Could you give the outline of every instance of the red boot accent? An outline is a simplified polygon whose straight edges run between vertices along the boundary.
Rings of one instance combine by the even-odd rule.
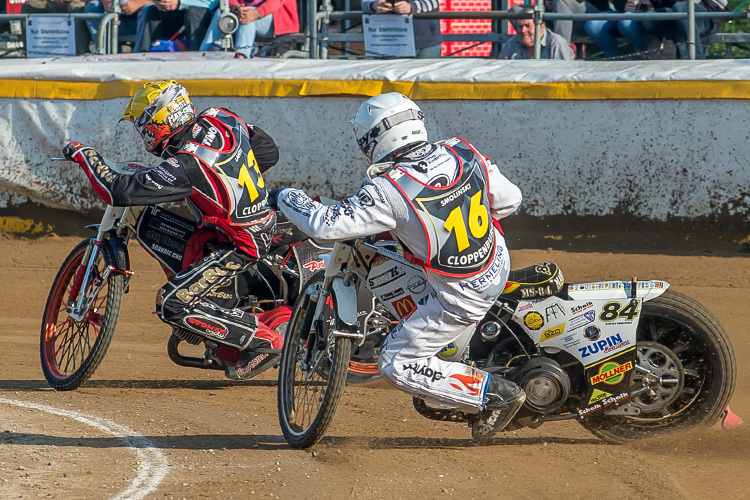
[[[242,355],[242,351],[232,347],[221,345],[217,350],[217,355],[220,359],[231,362],[235,362],[239,360]]]

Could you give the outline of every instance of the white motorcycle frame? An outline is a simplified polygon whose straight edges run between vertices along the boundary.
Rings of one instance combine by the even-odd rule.
[[[635,347],[637,328],[643,303],[660,295],[669,287],[669,283],[661,280],[644,281],[606,281],[568,285],[568,299],[555,296],[540,299],[519,301],[512,318],[514,322],[518,323],[541,350],[549,354],[555,354],[561,350],[570,353],[586,367],[596,364],[609,357]]]

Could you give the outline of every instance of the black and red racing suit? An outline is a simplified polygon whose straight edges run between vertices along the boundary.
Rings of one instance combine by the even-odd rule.
[[[258,329],[257,318],[235,307],[237,302],[216,299],[227,295],[216,291],[230,283],[236,275],[244,271],[268,251],[275,228],[276,213],[267,206],[267,191],[261,174],[278,162],[278,149],[271,137],[258,127],[248,125],[232,112],[224,109],[210,108],[196,116],[196,120],[170,138],[159,163],[155,168],[128,174],[119,174],[108,167],[102,157],[91,148],[76,144],[72,157],[82,168],[98,195],[107,203],[114,206],[130,206],[147,205],[186,199],[200,225],[211,225],[220,231],[233,245],[217,249],[201,260],[185,268],[160,290],[156,299],[157,313],[164,322],[242,350],[258,345],[280,347],[283,339],[269,328]]]

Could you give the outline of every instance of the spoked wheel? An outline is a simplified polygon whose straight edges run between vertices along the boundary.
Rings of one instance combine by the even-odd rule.
[[[77,245],[66,258],[53,283],[46,304],[41,329],[40,348],[41,364],[46,379],[53,389],[63,391],[77,389],[95,372],[105,355],[112,339],[119,315],[124,283],[123,274],[110,274],[107,281],[101,282],[106,269],[116,261],[110,246],[104,245],[101,249],[86,290],[81,291],[86,263],[82,263],[89,241],[85,240]],[[70,317],[68,313],[83,292],[88,298],[100,284],[100,288],[88,312],[79,320]]]
[[[306,292],[297,302],[291,317],[281,356],[278,387],[278,409],[280,423],[284,437],[293,448],[305,448],[314,444],[322,437],[332,421],[345,386],[352,344],[349,338],[333,337],[330,333],[332,328],[320,326],[322,322],[328,325],[334,313],[332,300],[324,300],[322,319],[317,328],[313,325],[306,327],[305,317],[309,310],[314,311],[316,304]]]
[[[736,361],[731,341],[718,319],[707,309],[695,300],[668,289],[663,295],[644,303],[641,318],[638,326],[637,365],[630,377],[631,390],[634,394],[630,403],[641,408],[643,412],[637,416],[609,416],[605,414],[595,415],[580,422],[591,432],[609,442],[620,443],[651,436],[671,430],[699,425],[713,425],[720,419],[733,393],[736,380]]]

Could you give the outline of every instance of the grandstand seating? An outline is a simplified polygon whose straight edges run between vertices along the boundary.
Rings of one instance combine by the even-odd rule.
[[[441,11],[446,17],[440,20],[444,38],[443,56],[493,57],[510,35],[499,27],[506,22],[489,19],[450,19],[447,11],[486,13],[497,8],[496,3],[500,0],[441,0]],[[311,40],[309,2],[300,0],[298,4],[300,24],[300,32],[269,39],[258,39],[262,55],[282,57],[309,57]],[[0,57],[24,57],[24,43],[21,26],[24,20],[19,17],[20,7],[24,0],[4,0],[4,10],[8,15],[0,13]],[[331,6],[330,0],[311,0],[323,3],[321,10],[331,15],[318,15],[313,29],[318,40],[323,38],[327,49],[329,44],[349,44],[362,41],[362,35],[355,32],[358,23],[337,23],[338,31],[327,32],[329,19],[336,21],[344,18],[334,16],[342,12],[330,12]],[[750,45],[750,33],[717,33],[703,39],[705,43],[722,44],[725,48],[724,57],[736,57],[737,48],[744,49],[746,54]],[[596,58],[598,51],[587,37],[575,37],[573,41],[577,48],[578,58]],[[344,32],[347,26],[353,26],[355,30]],[[120,43],[124,42],[126,37],[120,37]],[[501,0],[506,3],[518,0]],[[103,47],[104,51],[115,50]]]

